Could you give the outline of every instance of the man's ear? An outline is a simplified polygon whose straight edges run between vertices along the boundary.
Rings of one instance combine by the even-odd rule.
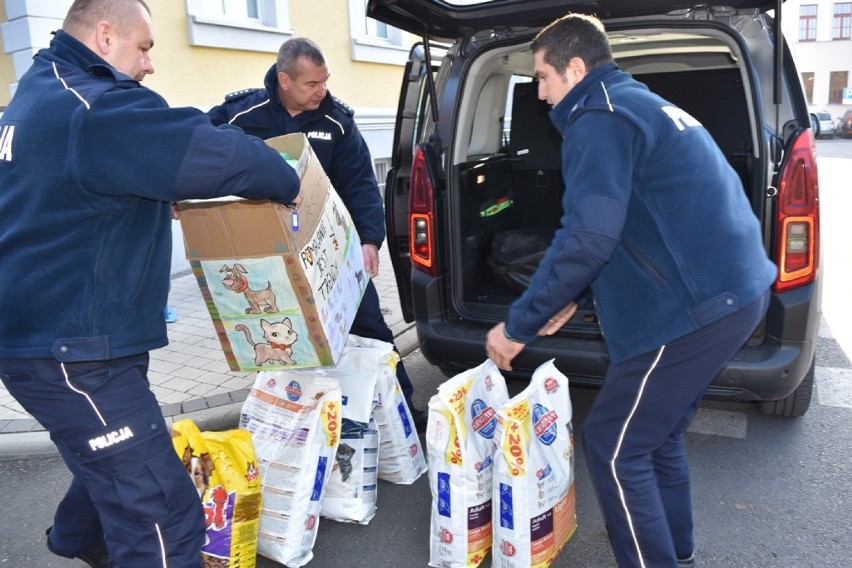
[[[277,77],[280,88],[285,91],[289,89],[290,78],[288,74],[284,72],[278,72]]]
[[[569,60],[569,63],[565,73],[573,79],[575,83],[580,81],[588,72],[585,62],[580,57],[574,57]]]
[[[109,22],[103,21],[96,26],[95,37],[95,44],[97,45],[100,55],[106,55],[110,53],[113,47],[113,44],[115,37],[114,31]]]

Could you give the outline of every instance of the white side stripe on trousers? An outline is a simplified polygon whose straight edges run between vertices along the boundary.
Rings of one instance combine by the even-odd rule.
[[[61,368],[67,385],[73,391],[84,396],[98,417],[103,426],[108,425],[104,419],[88,393],[81,391],[74,387],[71,383],[65,367],[64,363],[60,363]]]
[[[163,568],[167,568],[167,560],[166,555],[165,546],[159,524],[155,524],[154,526],[158,537],[161,553],[162,560],[162,564]]]
[[[618,489],[620,499],[639,560],[641,568],[646,567],[639,542],[635,532],[630,512],[627,506],[623,490],[616,471],[616,462],[627,430],[638,406],[643,394],[644,389],[651,374],[658,364],[665,349],[665,345],[660,347],[656,357],[643,378],[635,400],[630,412],[626,418],[619,436],[610,465],[611,470],[614,481]]]

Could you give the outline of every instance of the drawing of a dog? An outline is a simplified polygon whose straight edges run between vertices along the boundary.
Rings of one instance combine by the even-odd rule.
[[[338,211],[337,204],[333,202],[332,205],[335,222],[343,228],[347,242],[350,234],[350,228],[342,214]]]
[[[292,357],[292,346],[298,339],[298,334],[293,330],[292,323],[289,317],[280,322],[269,322],[264,319],[260,320],[264,338],[268,343],[255,343],[248,327],[242,324],[235,325],[234,329],[244,333],[248,342],[254,347],[255,355],[255,365],[260,366],[267,362],[278,363],[286,365],[297,363]]]
[[[261,290],[250,290],[247,278],[243,276],[249,272],[240,264],[238,263],[230,267],[227,265],[223,265],[219,272],[225,274],[222,283],[225,287],[237,293],[243,294],[248,302],[250,307],[245,310],[245,314],[260,314],[262,305],[264,313],[274,313],[279,311],[276,303],[276,299],[269,282],[266,288]]]

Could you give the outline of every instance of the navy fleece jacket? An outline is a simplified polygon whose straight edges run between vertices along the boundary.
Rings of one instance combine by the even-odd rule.
[[[0,152],[0,258],[7,277],[0,280],[0,358],[55,358],[62,361],[107,360],[140,353],[168,344],[163,313],[168,294],[171,258],[171,201],[237,195],[247,198],[292,201],[299,192],[298,174],[262,141],[231,127],[214,127],[204,112],[189,108],[170,108],[160,96],[118,71],[70,35],[59,30],[48,48],[37,54],[0,121],[4,152]]]
[[[649,351],[718,320],[746,306],[768,289],[776,275],[776,267],[767,257],[758,223],[739,179],[706,129],[688,114],[653,93],[613,64],[594,68],[551,112],[551,119],[562,134],[562,172],[565,183],[562,224],[525,293],[510,308],[506,329],[509,336],[525,342],[532,340],[549,318],[576,298],[591,284],[611,361],[617,363]]]
[[[278,94],[276,65],[272,65],[264,77],[264,88],[243,90],[227,96],[224,103],[210,110],[209,115],[214,124],[230,124],[240,127],[247,133],[264,139],[302,131],[306,136],[331,182],[350,214],[362,243],[369,243],[380,247],[385,237],[384,208],[374,172],[369,150],[353,118],[355,112],[328,92],[317,110],[303,112],[291,118],[286,111]]]

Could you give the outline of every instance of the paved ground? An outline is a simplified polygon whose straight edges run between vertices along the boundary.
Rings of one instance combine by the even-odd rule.
[[[236,426],[241,406],[253,384],[255,373],[230,371],[195,278],[191,272],[173,275],[169,304],[178,314],[177,321],[168,325],[169,345],[164,348],[151,352],[149,379],[169,423],[190,416],[202,429],[222,429]],[[22,409],[0,383],[0,456],[6,457],[48,454],[57,452],[46,433],[36,421]],[[406,324],[402,318],[396,284],[386,248],[380,250],[380,274],[374,281],[378,291],[386,321],[396,337],[397,348],[405,355],[417,345],[413,324]]]

